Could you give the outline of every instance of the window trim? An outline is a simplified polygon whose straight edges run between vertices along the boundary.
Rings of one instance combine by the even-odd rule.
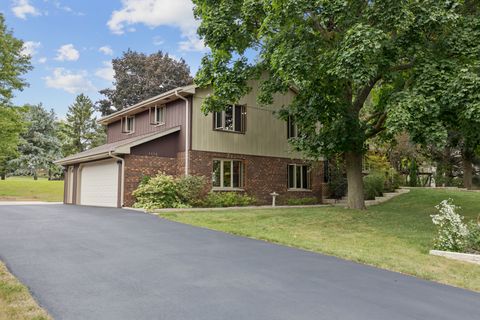
[[[133,134],[135,131],[135,115],[131,115],[133,116],[126,116],[122,117],[122,121],[121,123],[122,129],[122,133],[127,134]],[[133,119],[132,122],[132,128],[133,129],[129,130],[126,128],[128,125],[128,119]]]
[[[212,161],[212,191],[244,191],[245,181],[244,175],[245,173],[245,165],[243,160],[239,159],[214,158]],[[220,186],[213,186],[213,177],[214,173],[213,168],[214,161],[220,161]],[[234,166],[233,163],[238,161],[241,165],[240,170],[240,184],[239,182],[240,187],[233,187],[233,181],[234,177],[233,170]],[[231,162],[230,173],[230,183],[231,187],[224,187],[224,162]]]
[[[311,186],[311,166],[307,164],[306,164],[291,163],[287,165],[287,191],[312,191]],[[303,188],[303,187],[300,188],[296,187],[297,183],[297,172],[296,168],[299,167],[306,167],[307,173],[307,188]],[[289,170],[292,165],[294,168],[293,172],[294,172],[293,188],[290,187],[290,179],[289,181],[290,175],[290,170]],[[303,185],[303,175],[304,174],[300,173],[300,184]]]
[[[240,115],[241,116],[240,123],[240,131],[234,130],[225,129],[225,114],[226,110],[217,111],[213,112],[213,130],[216,131],[226,132],[240,134],[244,134],[246,133],[247,111],[247,106],[245,105],[241,105],[235,104],[237,105],[230,105],[226,107],[232,107],[232,117],[233,127],[235,127],[235,123],[236,117],[235,112],[235,108],[241,108]],[[217,127],[217,114],[220,113],[221,115],[221,119],[222,127]]]

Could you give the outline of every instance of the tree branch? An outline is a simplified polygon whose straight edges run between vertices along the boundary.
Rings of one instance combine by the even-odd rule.
[[[386,129],[384,126],[387,116],[387,112],[386,111],[381,114],[376,123],[375,126],[373,126],[372,130],[365,135],[367,136],[365,137],[370,138],[374,136],[382,131]]]
[[[365,101],[373,88],[376,84],[382,77],[381,75],[378,75],[375,77],[357,93],[355,100],[353,104],[354,110],[359,111],[362,107]]]

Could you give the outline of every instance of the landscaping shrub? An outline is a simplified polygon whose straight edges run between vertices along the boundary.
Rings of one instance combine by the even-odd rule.
[[[183,204],[194,207],[197,207],[202,205],[203,198],[205,197],[206,182],[204,177],[196,176],[185,176],[187,177],[182,177],[176,180],[176,189],[178,197]]]
[[[251,197],[246,194],[235,192],[209,192],[206,197],[204,203],[204,207],[223,207],[242,206],[246,206],[251,205],[255,203],[255,198]]]
[[[365,199],[368,200],[373,200],[378,196],[382,196],[383,194],[385,183],[385,176],[383,173],[379,172],[373,172],[363,178],[364,186]]]
[[[469,230],[463,221],[463,217],[456,212],[460,207],[454,205],[452,199],[441,201],[441,203],[435,207],[440,212],[435,215],[431,215],[432,221],[438,228],[438,234],[434,241],[434,248],[439,250],[459,252],[464,252],[466,245],[466,238],[469,234]]]
[[[132,194],[137,199],[133,207],[146,209],[165,208],[173,208],[184,207],[178,195],[176,185],[175,179],[171,176],[163,174],[158,174],[158,175],[149,179],[143,179],[139,186]]]
[[[318,199],[314,197],[307,197],[303,198],[296,198],[288,199],[287,201],[287,205],[293,205],[291,206],[300,205],[313,205],[318,203]]]
[[[468,234],[466,237],[465,242],[466,252],[480,254],[480,216],[478,222],[471,222],[468,226]]]

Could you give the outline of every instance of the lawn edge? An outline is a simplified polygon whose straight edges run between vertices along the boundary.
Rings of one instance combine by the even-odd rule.
[[[53,317],[48,313],[46,309],[41,307],[39,303],[26,285],[23,284],[10,270],[8,266],[4,261],[0,260],[0,302],[6,306],[6,310],[0,309],[0,313],[6,312],[5,315],[8,316],[10,312],[15,312],[15,317],[11,319],[24,319],[47,320],[53,320]],[[8,293],[2,292],[2,288],[6,290],[11,287],[15,288],[13,293]],[[8,299],[4,299],[4,294],[11,295]],[[11,302],[7,300],[12,299]]]

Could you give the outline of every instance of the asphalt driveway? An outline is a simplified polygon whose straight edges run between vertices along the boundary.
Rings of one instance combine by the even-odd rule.
[[[286,319],[290,320],[311,319],[371,320],[400,319],[479,319],[480,294],[341,260],[331,257],[171,222],[149,215],[126,210],[58,205],[38,206],[0,206],[0,258],[21,281],[29,287],[38,301],[57,319],[190,319],[201,320],[230,319]]]

